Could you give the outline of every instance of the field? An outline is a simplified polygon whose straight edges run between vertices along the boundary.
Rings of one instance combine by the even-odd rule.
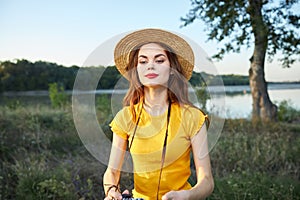
[[[7,100],[6,102],[2,101],[0,109],[0,199],[20,199],[24,200],[47,199],[103,199],[102,177],[106,167],[89,154],[79,138],[74,125],[71,106],[70,102],[53,108],[50,103],[26,103],[16,100]],[[275,123],[264,124],[260,123],[254,124],[244,119],[226,120],[223,131],[216,145],[210,153],[215,183],[215,189],[209,199],[300,199],[300,175],[299,171],[300,161],[300,124],[294,121],[288,122],[283,119]],[[97,113],[100,124],[110,138],[111,133],[108,127],[108,122],[111,118],[108,99],[104,96],[97,99]],[[121,188],[132,188],[132,174],[123,173]],[[195,176],[190,177],[191,184],[195,182]],[[287,110],[295,115],[299,111]],[[289,105],[283,105],[286,109]]]

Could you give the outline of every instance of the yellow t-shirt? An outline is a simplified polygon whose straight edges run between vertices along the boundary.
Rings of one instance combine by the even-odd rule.
[[[169,126],[168,132],[167,145],[164,165],[160,182],[159,199],[166,193],[172,190],[179,190],[190,189],[191,185],[187,182],[190,175],[190,161],[191,139],[201,128],[207,116],[202,113],[199,109],[189,106],[181,106],[174,102],[171,107]],[[146,200],[156,199],[160,170],[161,166],[162,152],[166,130],[167,118],[167,109],[163,115],[156,116],[152,116],[143,109],[141,113],[140,119],[130,151],[132,156],[134,167],[134,185],[133,196],[136,198],[143,198]],[[135,124],[132,119],[132,115],[129,107],[125,107],[119,111],[110,125],[113,132],[119,136],[131,142],[135,126]],[[136,113],[139,113],[140,104],[135,106]]]

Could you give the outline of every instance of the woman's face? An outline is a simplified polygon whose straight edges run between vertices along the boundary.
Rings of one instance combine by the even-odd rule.
[[[140,81],[144,86],[148,87],[163,86],[167,86],[169,78],[170,72],[170,62],[164,49],[159,45],[155,43],[150,43],[142,46],[139,51],[138,55],[138,59],[137,70]]]

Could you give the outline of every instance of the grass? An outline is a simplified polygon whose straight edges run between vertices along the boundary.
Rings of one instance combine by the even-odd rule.
[[[299,167],[300,163],[299,157],[300,153],[300,144],[299,131],[295,131],[295,128],[300,126],[279,122],[280,123],[260,124],[253,125],[251,122],[244,120],[227,120],[222,134],[211,154],[212,165],[216,183],[216,187],[214,193],[209,199],[300,199]]]
[[[106,167],[89,154],[78,137],[74,124],[70,107],[58,108],[54,109],[47,104],[23,105],[19,104],[0,106],[0,199],[103,199],[104,195],[102,187],[102,176]],[[249,121],[241,119],[226,120],[222,134],[211,153],[212,166],[215,182],[215,189],[209,199],[300,199],[299,167],[300,163],[300,125],[296,123],[289,123],[282,121],[275,123],[263,124],[259,123],[253,124]],[[111,116],[107,108],[108,102],[104,99],[97,100],[102,103],[97,107],[99,118],[104,119],[105,116]],[[122,188],[132,188],[132,175],[124,172],[121,184]],[[106,132],[108,138],[111,134],[108,128],[108,119],[101,124]],[[192,182],[196,177],[191,177]]]

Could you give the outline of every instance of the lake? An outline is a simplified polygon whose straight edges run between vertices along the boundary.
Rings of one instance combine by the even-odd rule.
[[[226,93],[225,98],[225,111],[222,116],[226,118],[248,118],[251,116],[252,106],[252,97],[250,91],[250,86],[225,86]],[[278,105],[282,101],[286,100],[289,101],[291,106],[296,109],[300,110],[300,84],[270,84],[268,87],[269,96],[272,102]]]
[[[226,86],[225,88],[226,94],[224,98],[217,96],[220,88],[216,87],[210,87],[209,90],[212,94],[213,100],[209,100],[206,106],[209,113],[212,108],[216,110],[220,109],[223,112],[218,112],[218,115],[225,118],[249,118],[251,113],[252,107],[252,98],[249,86]],[[282,100],[288,100],[291,104],[291,106],[299,110],[300,110],[300,84],[270,84],[268,87],[269,91],[269,95],[272,102],[278,105]],[[27,92],[6,92],[0,96],[0,104],[4,104],[6,102],[15,100],[19,100],[20,102],[25,101],[28,103],[33,102],[35,105],[38,101],[49,103],[48,92],[46,91],[29,91]],[[113,92],[122,96],[125,94],[126,90],[119,90],[115,91],[111,90],[98,90],[91,92],[97,95],[105,94],[109,94]],[[71,90],[67,92],[71,95]]]

